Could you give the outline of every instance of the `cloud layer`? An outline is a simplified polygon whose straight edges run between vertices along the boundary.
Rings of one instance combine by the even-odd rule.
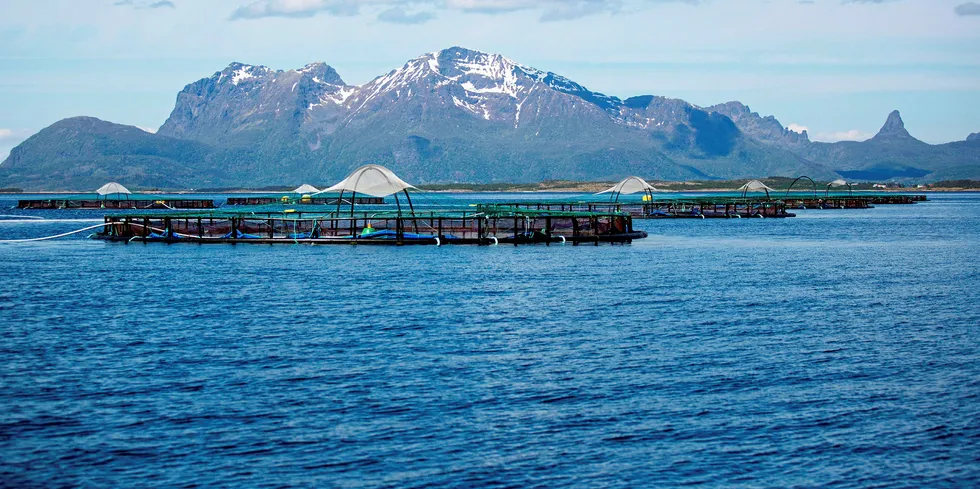
[[[980,4],[973,2],[966,3],[955,6],[954,11],[958,16],[975,16],[980,15]]]
[[[172,1],[168,0],[149,1],[147,0],[118,0],[112,4],[118,6],[127,6],[139,9],[143,9],[176,8],[176,5]]]
[[[555,21],[570,20],[598,14],[615,14],[624,11],[628,0],[255,0],[234,10],[230,16],[231,20],[255,19],[267,17],[307,18],[321,13],[338,16],[352,16],[361,13],[361,7],[372,7],[384,9],[377,17],[380,21],[405,24],[419,24],[434,19],[438,10],[445,10],[478,14],[502,14],[520,11],[540,11],[542,21]],[[696,5],[704,0],[643,0],[642,4],[667,3],[682,3]],[[415,9],[415,13],[408,12]]]
[[[30,134],[31,131],[0,128],[0,144],[15,144],[20,142],[27,138]]]
[[[864,131],[853,129],[848,131],[826,132],[820,132],[812,133],[808,127],[796,124],[789,124],[785,129],[798,133],[808,132],[807,133],[811,141],[826,142],[853,141],[864,141],[874,136],[874,134]]]

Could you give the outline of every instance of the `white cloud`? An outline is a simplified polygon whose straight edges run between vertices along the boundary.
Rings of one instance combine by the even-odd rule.
[[[863,141],[869,139],[875,134],[855,129],[852,130],[837,132],[818,132],[811,135],[811,140],[815,141],[826,142],[853,141]]]
[[[959,5],[954,8],[955,13],[960,16],[973,16],[980,15],[980,4],[973,2],[967,2]]]
[[[434,19],[435,15],[430,12],[424,12],[408,13],[405,9],[398,7],[393,7],[378,14],[378,20],[391,23],[411,25],[424,23]]]
[[[435,15],[427,11],[408,16],[402,14],[404,7],[416,8],[439,9],[482,14],[502,14],[520,11],[541,11],[540,21],[570,20],[602,13],[617,13],[625,10],[630,0],[255,0],[236,9],[230,16],[231,20],[273,17],[308,18],[320,13],[338,16],[357,16],[363,7],[379,7],[386,8],[378,18],[383,21],[403,23],[420,23],[430,20]],[[645,0],[641,2],[632,2],[639,6],[655,3],[675,3],[698,4],[702,0]]]
[[[362,2],[357,0],[259,0],[237,8],[230,16],[230,20],[247,19],[254,19],[266,17],[289,17],[298,18],[311,17],[320,12],[325,12],[333,15],[344,16],[358,15]]]
[[[7,145],[14,145],[18,144],[28,137],[32,133],[29,130],[0,128],[0,143]]]
[[[139,126],[135,126],[138,128],[148,133],[154,134],[158,131],[156,130],[158,129],[154,128]]]
[[[813,133],[809,127],[800,125],[796,123],[787,125],[786,129],[798,133],[803,133],[805,130],[812,141],[827,142],[852,141],[863,141],[871,138],[874,134],[855,129],[847,131],[831,132],[819,132]]]
[[[149,0],[119,0],[113,3],[114,6],[126,6],[138,9],[143,9],[176,8],[176,5],[170,0],[149,1]]]

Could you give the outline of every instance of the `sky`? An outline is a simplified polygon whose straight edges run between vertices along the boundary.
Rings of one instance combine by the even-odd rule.
[[[25,138],[63,118],[84,114],[153,131],[166,120],[182,87],[219,71],[233,61],[291,70],[319,60],[332,65],[348,83],[362,84],[424,53],[457,46],[500,54],[522,64],[563,75],[595,91],[621,97],[648,94],[679,98],[703,107],[735,99],[797,131],[806,128],[812,139],[826,141],[867,139],[876,133],[891,110],[900,109],[909,132],[930,144],[961,140],[980,127],[980,0],[574,0],[1,0],[0,5],[0,161]]]

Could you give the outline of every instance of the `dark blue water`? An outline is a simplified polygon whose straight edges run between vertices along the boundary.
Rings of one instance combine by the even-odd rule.
[[[370,247],[127,245],[76,239],[0,247],[0,486],[163,487],[677,487],[977,487],[980,477],[980,194],[950,194],[922,204],[847,211],[801,211],[797,219],[638,221],[652,236],[630,246]],[[53,234],[88,225],[81,222],[0,222],[0,239]]]

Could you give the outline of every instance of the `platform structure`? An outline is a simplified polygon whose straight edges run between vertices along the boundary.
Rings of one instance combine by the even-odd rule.
[[[796,215],[787,211],[784,201],[761,198],[715,197],[656,197],[652,200],[607,202],[597,201],[533,201],[478,204],[477,208],[486,212],[499,211],[505,209],[563,212],[609,213],[625,213],[636,219],[674,219],[741,218],[788,218]]]
[[[821,195],[795,194],[786,195],[781,197],[789,209],[865,209],[872,208],[876,205],[909,205],[929,200],[925,194],[901,194],[883,193],[879,194],[865,193],[855,193],[853,194],[825,194]]]
[[[854,192],[851,184],[841,179],[835,180],[827,184],[822,190],[818,190],[817,184],[809,177],[804,175],[797,178],[793,181],[781,197],[786,203],[789,208],[798,209],[866,209],[871,208],[875,205],[906,205],[929,200],[925,194],[909,194],[886,192]],[[808,192],[799,190],[792,192],[798,185],[804,186],[808,183],[812,191]],[[832,191],[832,189],[847,187],[846,191]]]
[[[283,205],[327,205],[331,206],[342,205],[348,205],[351,203],[349,198],[342,198],[338,195],[315,195],[317,196],[306,195],[297,197],[288,195],[284,196],[276,195],[251,195],[247,196],[228,197],[225,204],[233,206],[256,206],[282,204]],[[354,198],[354,204],[359,205],[381,205],[385,204],[385,198],[366,196]]]
[[[339,202],[330,210],[308,204],[293,209],[241,209],[204,212],[107,215],[102,230],[91,237],[108,241],[180,243],[333,244],[412,245],[474,244],[478,245],[501,244],[604,243],[627,243],[647,237],[647,232],[633,230],[631,215],[618,212],[555,212],[505,208],[486,210],[466,208],[450,208],[416,211],[408,191],[416,188],[380,165],[365,165],[355,170],[342,181],[325,190],[302,196],[311,197],[331,192],[339,192],[339,200],[348,195],[348,200]],[[376,198],[393,197],[396,209],[357,209],[358,195]],[[397,197],[404,193],[405,206]]]
[[[490,211],[450,209],[426,211],[355,212],[343,211],[322,212],[292,209],[275,212],[226,211],[111,215],[105,216],[105,225],[93,238],[107,241],[218,244],[315,244],[420,245],[469,244],[474,245],[513,244],[572,244],[628,243],[648,236],[646,232],[634,230],[630,214],[610,212],[564,212],[506,209]]]
[[[207,209],[216,208],[212,199],[192,198],[182,196],[170,196],[155,194],[134,194],[124,186],[116,182],[109,182],[97,189],[91,194],[68,195],[62,196],[19,200],[17,208],[24,209],[168,209]]]
[[[200,198],[194,198],[186,196],[177,196],[142,194],[130,194],[127,198],[111,197],[107,198],[93,194],[79,194],[18,200],[17,208],[22,209],[45,210],[101,209],[108,210],[116,209],[125,210],[174,209],[212,209],[217,207],[212,199]]]

